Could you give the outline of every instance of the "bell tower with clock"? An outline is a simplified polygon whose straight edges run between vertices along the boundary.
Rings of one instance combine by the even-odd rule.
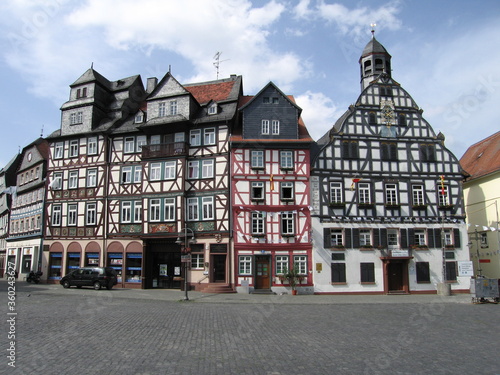
[[[372,38],[368,44],[365,47],[359,60],[361,72],[361,89],[362,91],[378,76],[383,73],[391,77],[391,56],[382,44],[377,41],[374,35],[374,29],[372,29]]]

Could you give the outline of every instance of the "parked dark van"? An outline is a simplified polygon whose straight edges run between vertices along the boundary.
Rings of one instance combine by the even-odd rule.
[[[79,288],[83,286],[92,286],[96,290],[98,290],[105,286],[109,291],[117,282],[116,272],[114,269],[107,267],[84,267],[72,271],[68,274],[61,278],[60,283],[64,288],[68,288],[72,286]]]

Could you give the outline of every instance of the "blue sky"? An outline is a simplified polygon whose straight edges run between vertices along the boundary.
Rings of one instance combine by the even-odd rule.
[[[323,0],[141,0],[5,0],[0,3],[0,36],[1,70],[0,110],[3,115],[0,167],[4,166],[19,150],[43,134],[48,135],[60,126],[60,107],[68,98],[70,85],[91,66],[111,81],[139,74],[145,84],[148,77],[162,78],[169,68],[180,83],[215,80],[214,54],[221,52],[219,78],[234,74],[243,75],[244,94],[251,95],[256,93],[271,80],[285,93],[294,95],[310,133],[316,141],[334,124],[337,119],[360,94],[359,56],[371,37],[370,24],[376,23],[376,36],[392,56],[392,77],[404,87],[424,111],[424,116],[437,133],[441,131],[446,137],[446,145],[459,159],[469,146],[500,130],[498,111],[500,100],[500,0],[443,0],[345,1]]]

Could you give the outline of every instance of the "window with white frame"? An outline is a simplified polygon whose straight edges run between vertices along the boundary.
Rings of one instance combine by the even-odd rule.
[[[60,190],[62,189],[63,173],[61,172],[55,172],[53,175],[52,181],[50,185],[50,186],[52,189],[53,190]]]
[[[62,159],[64,155],[64,142],[57,142],[54,147],[54,159]]]
[[[386,184],[385,187],[385,192],[386,204],[389,205],[396,205],[398,204],[398,200],[397,185],[395,184]]]
[[[372,245],[371,234],[371,230],[369,229],[361,229],[360,228],[359,233],[360,246],[370,246]]]
[[[147,145],[147,136],[145,135],[138,135],[136,139],[136,145],[137,149],[136,150],[137,152],[141,152],[143,146]]]
[[[273,135],[279,135],[280,133],[280,124],[279,120],[272,120],[271,125],[271,130]]]
[[[370,184],[368,183],[362,183],[360,182],[356,185],[358,185],[358,194],[359,204],[369,204],[371,203],[371,199]]]
[[[276,275],[282,275],[285,271],[289,269],[289,256],[283,255],[284,256],[278,255],[275,258],[276,265],[275,269],[276,271]]]
[[[161,221],[161,199],[155,199],[150,199],[149,220],[151,222],[157,222]]]
[[[133,212],[133,219],[134,223],[142,223],[142,201],[138,200],[139,201],[134,201]]]
[[[247,255],[243,256],[239,256],[238,263],[238,271],[239,275],[252,275],[252,256],[248,256]]]
[[[97,185],[97,169],[88,169],[87,172],[87,176],[86,187],[96,187]]]
[[[264,135],[268,135],[270,128],[269,130],[270,125],[269,120],[262,120],[261,127],[261,134]]]
[[[202,160],[202,174],[201,178],[212,178],[214,175],[214,160],[212,159],[208,160]]]
[[[144,122],[144,113],[141,111],[137,113],[135,117],[134,123],[140,123]]]
[[[331,230],[330,231],[331,245],[334,246],[343,246],[343,233],[341,229],[333,229]]]
[[[252,150],[251,153],[251,168],[264,168],[264,151],[260,150]]]
[[[156,181],[161,180],[161,166],[162,166],[160,162],[150,163],[150,181]]]
[[[161,117],[165,117],[167,115],[166,106],[166,102],[160,102],[158,105],[158,116]]]
[[[132,135],[131,137],[125,137],[124,140],[124,153],[134,153],[135,151],[135,139]]]
[[[266,215],[265,212],[252,212],[251,215],[251,231],[252,235],[264,235],[265,233],[265,219]]]
[[[213,115],[217,114],[217,110],[218,108],[216,103],[211,104],[208,108],[208,115]]]
[[[70,125],[72,125],[81,124],[83,121],[83,112],[80,111],[80,112],[71,113],[70,116]]]
[[[251,182],[251,199],[254,200],[263,200],[264,198],[264,183],[262,182]]]
[[[188,178],[191,179],[195,179],[199,178],[199,161],[197,160],[195,161],[189,161],[188,164]]]
[[[122,184],[127,184],[132,182],[132,173],[133,169],[132,166],[125,166],[121,168],[121,178],[120,180]]]
[[[342,183],[340,182],[330,182],[330,203],[341,203],[343,202],[342,197]]]
[[[203,144],[206,145],[214,145],[216,142],[216,136],[215,129],[213,128],[209,128],[204,130],[204,137]]]
[[[214,201],[213,197],[202,197],[202,210],[203,208],[202,215],[202,220],[210,220],[214,219]]]
[[[191,268],[194,269],[204,269],[204,254],[202,253],[191,253]]]
[[[424,189],[423,185],[413,185],[412,187],[412,191],[413,205],[416,206],[420,206],[424,205]]]
[[[70,171],[69,173],[68,184],[68,188],[71,189],[77,189],[78,187],[78,171]]]
[[[424,229],[415,229],[414,232],[415,241],[415,245],[420,246],[424,246],[427,244],[426,237],[426,230]]]
[[[90,155],[94,155],[98,153],[98,148],[97,137],[89,137],[87,141],[87,154]]]
[[[290,236],[295,234],[295,230],[294,213],[292,212],[281,212],[281,231],[282,235],[286,236]]]
[[[293,169],[293,152],[291,151],[280,151],[280,165],[281,169]]]
[[[177,115],[177,109],[178,111],[177,102],[176,100],[171,100],[169,103],[169,114],[172,116]]]
[[[190,131],[190,146],[200,146],[201,144],[201,130],[199,129],[194,129]]]
[[[169,161],[165,162],[164,171],[164,179],[168,180],[169,179],[175,179],[176,177],[176,170],[177,162],[176,160],[174,161]]]
[[[398,230],[396,229],[387,229],[387,243],[389,248],[394,248],[398,247],[399,244],[398,239]]]
[[[137,166],[133,166],[133,182],[136,183],[140,183],[142,180],[142,166],[140,165],[135,165]]]
[[[443,231],[443,235],[444,245],[447,246],[452,246],[454,245],[453,240],[453,233],[451,229],[444,229]]]
[[[212,159],[208,160],[204,159],[202,160],[196,160],[188,162],[188,178],[190,179],[209,178],[213,178],[214,174],[214,160]]]
[[[187,198],[187,220],[192,221],[197,221],[199,218],[199,211],[198,198]]]
[[[307,273],[307,256],[303,255],[294,255],[293,263],[294,268],[297,268],[300,275],[306,275]]]
[[[142,203],[139,199],[135,201],[122,201],[121,204],[120,223],[142,223]]]
[[[68,204],[67,221],[67,225],[70,226],[76,226],[77,224],[77,204]]]
[[[176,206],[175,202],[175,198],[165,198],[164,201],[164,221],[175,221],[176,216],[175,213]]]
[[[59,226],[61,225],[62,211],[62,206],[60,205],[53,205],[52,210],[51,220],[52,222],[52,226]]]
[[[78,152],[79,150],[79,141],[77,140],[71,140],[69,146],[69,157],[76,157],[80,154]]]
[[[281,182],[280,185],[280,190],[281,200],[286,201],[292,201],[294,198],[294,183],[292,182]]]
[[[447,206],[450,204],[449,195],[449,190],[447,185],[441,186],[440,184],[438,187],[438,194],[439,206]]]

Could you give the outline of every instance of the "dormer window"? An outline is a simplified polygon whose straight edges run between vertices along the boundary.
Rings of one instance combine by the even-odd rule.
[[[136,114],[135,119],[135,123],[140,123],[144,122],[144,113],[142,112],[140,112]]]
[[[84,112],[75,112],[77,113],[72,113],[70,116],[70,125],[80,124],[82,123],[83,113]]]
[[[217,104],[215,103],[211,104],[208,108],[208,115],[213,115],[217,114],[218,110]]]

